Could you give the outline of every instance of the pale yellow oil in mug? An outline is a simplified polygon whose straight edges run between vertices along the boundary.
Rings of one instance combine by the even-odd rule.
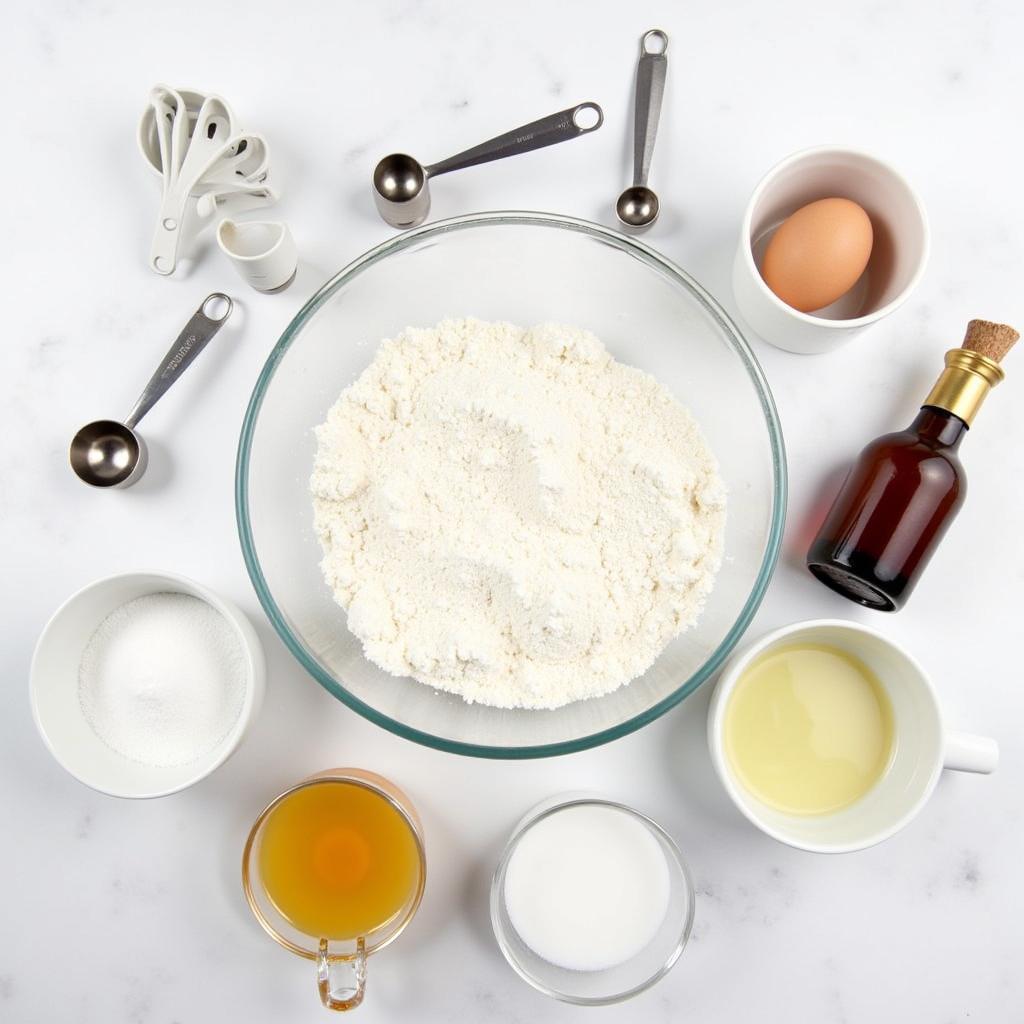
[[[789,644],[770,649],[754,660],[741,675],[727,703],[724,727],[724,749],[735,778],[757,799],[782,812],[800,815],[821,815],[841,810],[864,796],[886,772],[893,751],[893,713],[887,694],[876,676],[862,661],[840,648],[817,644]]]

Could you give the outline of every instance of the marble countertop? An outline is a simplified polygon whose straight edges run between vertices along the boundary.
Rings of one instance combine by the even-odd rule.
[[[691,945],[669,977],[630,1004],[593,1012],[604,1021],[997,1022],[1018,1019],[1024,1002],[1024,821],[1021,810],[1024,701],[1018,641],[1024,569],[1024,357],[1018,352],[964,447],[972,494],[908,609],[890,619],[855,607],[816,584],[799,566],[813,505],[830,478],[871,436],[906,423],[971,316],[1024,324],[1020,100],[1024,92],[1024,9],[1012,0],[938,5],[918,0],[832,5],[803,0],[690,4],[593,2],[298,4],[39,0],[6,12],[1,64],[8,141],[2,270],[6,327],[0,427],[7,462],[0,500],[3,629],[0,633],[0,858],[5,926],[0,931],[0,1021],[157,1024],[323,1020],[310,967],[269,942],[247,912],[237,877],[240,849],[251,820],[269,797],[306,773],[343,762],[380,770],[410,789],[425,819],[432,876],[421,912],[401,940],[373,962],[361,1021],[563,1021],[587,1014],[534,993],[503,960],[490,933],[485,894],[497,854],[517,816],[548,793],[586,786],[629,801],[659,819],[680,842],[699,890]],[[303,300],[335,270],[388,235],[369,201],[368,175],[377,156],[401,148],[430,159],[571,103],[592,98],[605,106],[606,124],[581,153],[556,150],[454,176],[434,189],[435,217],[491,208],[550,209],[607,223],[630,166],[632,77],[637,37],[655,24],[672,35],[669,88],[653,174],[665,214],[646,239],[691,272],[733,311],[728,275],[742,208],[758,177],[779,158],[803,146],[836,141],[869,149],[897,164],[920,191],[932,219],[932,265],[912,301],[848,348],[824,357],[796,357],[753,341],[778,401],[788,445],[792,493],[785,551],[751,634],[800,618],[830,614],[874,623],[900,639],[933,671],[952,723],[999,738],[1003,762],[994,777],[947,775],[921,817],[888,843],[859,854],[824,858],[783,847],[749,827],[716,784],[702,738],[708,687],[649,727],[609,746],[551,761],[485,764],[421,748],[371,725],[329,697],[291,659],[260,611],[238,551],[232,497],[235,446],[245,404],[266,354]],[[51,761],[32,725],[27,696],[28,665],[37,632],[67,594],[102,575],[146,566],[185,573],[234,598],[254,620],[268,651],[269,687],[263,716],[232,761],[196,788],[163,800],[127,803],[89,791]],[[277,297],[249,292],[204,236],[196,263],[164,281],[144,265],[158,194],[134,147],[135,120],[154,81],[217,89],[267,138],[302,261],[297,283]],[[124,411],[188,311],[214,288],[239,297],[241,330],[191,369],[189,382],[146,420],[153,468],[133,492],[91,493],[66,468],[66,441],[81,422]]]

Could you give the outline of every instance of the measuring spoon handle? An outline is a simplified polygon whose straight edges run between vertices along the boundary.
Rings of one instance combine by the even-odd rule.
[[[213,293],[208,296],[185,326],[146,386],[126,420],[126,425],[133,429],[190,365],[208,343],[217,333],[232,311],[233,303],[230,297],[223,293]],[[226,304],[219,318],[210,317],[206,311],[211,304],[218,301]]]
[[[656,139],[666,79],[668,35],[660,29],[652,29],[644,34],[641,40],[641,55],[637,64],[634,133],[634,186],[646,186]],[[647,47],[652,39],[660,42],[660,50],[653,51]]]
[[[150,266],[159,274],[167,276],[173,273],[176,268],[178,250],[181,237],[182,224],[185,217],[188,194],[181,190],[180,182],[176,181],[163,196],[150,249]]]
[[[530,123],[491,139],[463,152],[424,168],[428,178],[479,164],[509,157],[572,139],[599,129],[603,122],[603,111],[598,104],[588,101]],[[582,114],[589,111],[596,113],[597,119],[593,125],[582,127],[579,122]]]

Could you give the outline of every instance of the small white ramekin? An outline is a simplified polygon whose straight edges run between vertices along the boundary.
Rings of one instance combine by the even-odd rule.
[[[846,148],[820,147],[796,152],[773,167],[758,184],[746,208],[733,267],[733,292],[742,317],[761,338],[775,346],[798,354],[827,353],[850,340],[863,329],[889,315],[905,302],[924,274],[929,252],[929,228],[923,204],[906,180],[892,166],[866,153]],[[761,276],[759,265],[769,239],[781,223],[802,206],[821,198],[846,197],[864,208],[873,223],[874,243],[867,269],[852,291],[823,310],[805,314],[787,305],[770,290]]]
[[[185,789],[209,775],[233,753],[261,708],[265,686],[265,663],[262,647],[251,623],[238,608],[201,585],[182,576],[160,572],[133,572],[102,578],[74,594],[57,609],[42,632],[36,646],[30,673],[30,698],[34,721],[50,753],[71,775],[92,788],[113,796],[132,798],[160,797]],[[197,760],[181,766],[157,767],[135,762],[114,751],[101,740],[84,717],[79,696],[79,668],[83,652],[96,629],[110,613],[130,600],[160,592],[184,593],[202,599],[224,617],[238,637],[246,662],[245,690],[240,715],[231,730],[214,749]]]

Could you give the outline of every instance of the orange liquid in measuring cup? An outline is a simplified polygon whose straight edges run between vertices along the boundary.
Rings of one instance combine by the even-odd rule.
[[[385,797],[356,783],[325,781],[296,790],[281,801],[265,820],[258,857],[261,882],[277,910],[295,927],[310,937],[347,940],[367,935],[399,914],[417,888],[420,866],[417,843],[409,823]]]

